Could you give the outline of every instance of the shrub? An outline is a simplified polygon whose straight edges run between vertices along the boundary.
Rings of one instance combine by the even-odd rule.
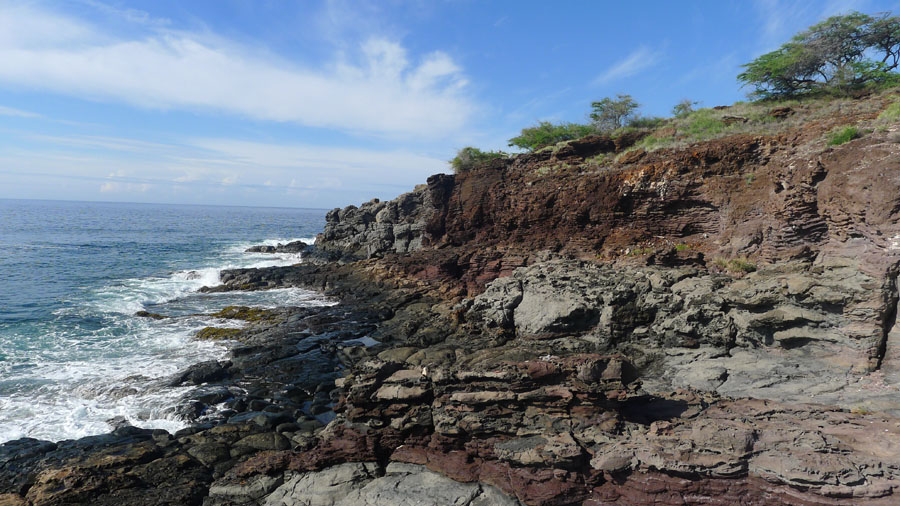
[[[495,151],[486,152],[474,147],[466,147],[459,150],[454,158],[449,162],[455,173],[465,172],[484,164],[494,159],[505,158],[509,155],[502,152],[493,152]]]
[[[678,117],[684,117],[695,111],[694,106],[701,104],[697,101],[692,101],[689,99],[683,99],[677,104],[673,107],[671,112],[673,116]]]
[[[848,126],[834,131],[830,136],[828,140],[828,145],[834,146],[835,145],[840,145],[848,142],[860,136],[857,128],[852,126]]]
[[[689,250],[690,246],[686,244],[682,243],[680,243],[675,245],[675,250],[679,252]]]
[[[666,123],[666,119],[659,117],[649,117],[639,116],[634,118],[629,121],[627,126],[635,128],[644,129],[654,129],[659,127]]]
[[[541,121],[535,126],[522,129],[520,135],[509,140],[509,146],[533,150],[563,141],[577,139],[596,132],[595,128],[590,125],[579,124],[575,123],[565,123],[555,124],[545,121]]]

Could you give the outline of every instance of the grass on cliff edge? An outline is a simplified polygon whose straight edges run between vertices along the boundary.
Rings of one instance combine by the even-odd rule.
[[[886,123],[891,122],[897,122],[900,118],[900,100],[899,100],[892,103],[887,107],[882,112],[878,117],[878,121]]]
[[[679,117],[670,118],[659,128],[635,145],[632,149],[641,148],[648,151],[664,148],[682,148],[694,143],[739,134],[773,135],[798,127],[807,122],[831,118],[849,112],[870,113],[874,115],[882,106],[883,101],[831,96],[825,96],[775,101],[737,102],[730,106],[699,109]],[[881,111],[878,117],[879,122],[891,122],[900,120],[900,99]],[[873,98],[897,92],[896,88],[873,94]]]
[[[832,132],[828,140],[828,145],[832,146],[844,144],[860,136],[859,130],[853,126],[845,126],[847,127],[840,128]]]

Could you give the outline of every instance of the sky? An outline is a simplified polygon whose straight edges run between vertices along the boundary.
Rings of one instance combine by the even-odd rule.
[[[117,0],[0,1],[0,198],[329,208],[394,197],[425,181],[430,174],[449,171],[447,162],[461,146],[508,150],[507,140],[540,120],[586,122],[591,102],[626,92],[640,102],[643,115],[667,116],[675,103],[687,98],[709,107],[746,99],[736,78],[742,64],[779,46],[797,32],[830,15],[851,11],[900,13],[900,0],[721,0],[632,2],[493,0],[268,1],[264,0]]]

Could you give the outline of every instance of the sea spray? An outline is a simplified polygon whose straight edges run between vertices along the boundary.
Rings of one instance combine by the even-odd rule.
[[[279,238],[279,232],[297,228],[303,241],[311,244],[325,213],[318,211],[180,206],[155,206],[15,201],[0,201],[0,207],[17,209],[4,215],[25,218],[23,224],[9,219],[0,225],[0,266],[6,274],[0,282],[0,351],[0,442],[27,436],[55,440],[109,432],[111,419],[139,426],[177,430],[186,424],[175,415],[174,404],[188,389],[165,386],[172,375],[196,362],[226,358],[227,344],[195,340],[192,335],[205,326],[240,327],[242,322],[196,315],[213,313],[230,304],[262,307],[323,305],[332,303],[313,292],[298,289],[212,294],[198,294],[198,288],[217,284],[222,269],[296,264],[303,259],[298,255],[245,253],[249,245],[286,243],[296,239]],[[158,320],[136,316],[137,311],[148,311],[173,317]]]

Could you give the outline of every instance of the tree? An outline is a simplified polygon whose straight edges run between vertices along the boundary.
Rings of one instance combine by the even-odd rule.
[[[542,147],[552,145],[562,141],[577,139],[595,132],[595,129],[591,125],[587,125],[572,123],[564,123],[556,124],[546,121],[541,121],[535,126],[522,129],[520,135],[509,140],[509,146],[512,146],[532,150],[538,149]]]
[[[629,119],[635,116],[637,110],[640,106],[629,94],[618,94],[615,99],[607,97],[599,101],[592,102],[591,106],[593,110],[590,114],[591,119],[598,130],[614,130],[622,127],[626,125]]]
[[[892,71],[900,65],[900,18],[883,13],[872,16],[856,12],[845,15],[831,17],[799,33],[776,50],[765,54],[742,67],[746,70],[737,76],[743,84],[755,86],[755,95],[763,97],[798,94],[824,90],[834,90],[845,92],[869,83],[893,79]]]
[[[694,111],[694,107],[701,103],[698,101],[693,101],[685,98],[680,101],[673,107],[671,112],[673,116],[678,117],[682,117],[686,116]]]

